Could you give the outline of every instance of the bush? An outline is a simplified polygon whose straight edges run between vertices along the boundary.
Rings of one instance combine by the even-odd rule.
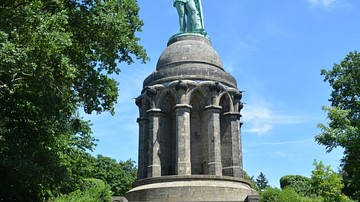
[[[303,176],[297,175],[286,175],[288,176],[284,176],[280,179],[280,183],[281,189],[285,189],[285,188],[294,190],[297,193],[302,196],[309,196],[311,192],[311,179]]]
[[[110,186],[103,182],[102,180],[92,178],[90,179],[86,179],[83,184],[80,190],[77,190],[67,195],[62,196],[55,199],[54,202],[110,202],[111,200],[111,195]]]
[[[261,192],[260,195],[260,202],[321,202],[325,201],[321,198],[312,198],[300,196],[299,194],[294,191],[295,190],[285,188],[285,189],[281,191],[280,189],[276,188],[268,188]]]
[[[260,201],[263,202],[282,202],[299,201],[299,196],[295,191],[288,189],[286,189],[282,191],[280,189],[276,188],[266,188],[261,194]]]

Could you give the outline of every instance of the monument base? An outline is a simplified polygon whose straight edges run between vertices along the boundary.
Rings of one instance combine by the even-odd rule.
[[[130,201],[242,201],[240,202],[247,201],[251,202],[258,201],[257,198],[258,193],[250,187],[249,183],[243,179],[223,176],[199,175],[190,175],[188,176],[167,176],[143,179],[136,182],[133,189],[126,193],[126,198]],[[248,196],[252,196],[249,199]]]

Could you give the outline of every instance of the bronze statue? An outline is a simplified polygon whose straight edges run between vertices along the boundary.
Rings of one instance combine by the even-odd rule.
[[[203,22],[202,11],[201,0],[174,0],[174,7],[176,7],[179,17],[180,32],[182,33],[189,32],[203,32],[204,28]]]

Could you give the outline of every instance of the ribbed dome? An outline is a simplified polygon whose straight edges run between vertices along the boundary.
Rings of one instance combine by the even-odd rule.
[[[144,82],[144,86],[152,85],[177,80],[183,80],[187,79],[192,80],[209,80],[221,82],[233,87],[236,87],[236,82],[234,78],[223,70],[223,66],[219,56],[211,45],[209,40],[202,36],[188,34],[174,37],[169,40],[167,47],[160,56],[156,67],[156,71],[147,77]]]

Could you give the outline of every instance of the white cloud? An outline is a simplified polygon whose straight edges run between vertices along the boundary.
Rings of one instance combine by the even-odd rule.
[[[259,135],[264,135],[270,132],[274,127],[278,125],[282,125],[299,124],[308,120],[304,115],[300,115],[297,113],[286,111],[275,110],[271,107],[269,102],[265,102],[259,98],[251,104],[245,106],[242,112],[243,117],[242,121],[245,123],[243,129],[244,132],[251,133]]]
[[[331,6],[336,0],[307,0],[310,5],[315,7],[316,6],[321,6],[327,8]]]
[[[262,135],[267,133],[272,130],[273,126],[273,125],[268,124],[264,123],[257,123],[253,124],[249,129],[244,130],[245,132],[259,134],[257,135]]]

